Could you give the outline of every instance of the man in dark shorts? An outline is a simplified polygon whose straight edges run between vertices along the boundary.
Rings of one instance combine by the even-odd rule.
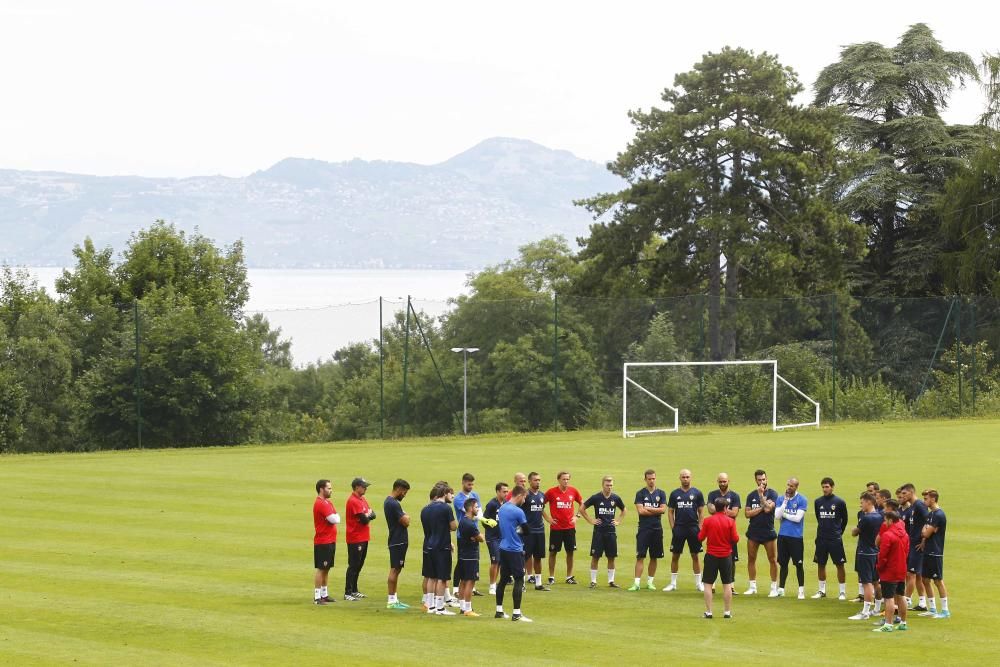
[[[358,590],[358,580],[366,559],[370,535],[370,522],[376,518],[376,514],[369,505],[365,496],[370,482],[361,477],[352,479],[352,493],[347,499],[345,512],[346,516],[346,547],[348,551],[348,567],[346,573],[344,599],[348,601],[357,601],[368,597]]]
[[[479,578],[479,543],[485,541],[479,530],[477,515],[481,509],[477,498],[469,496],[465,499],[463,515],[458,524],[457,535],[457,568],[459,580],[458,596],[460,603],[460,610],[463,615],[470,617],[478,617],[472,606],[472,596],[475,583]]]
[[[701,544],[697,536],[700,529],[705,502],[701,491],[691,485],[691,472],[685,468],[679,472],[680,487],[668,494],[668,520],[672,533],[670,550],[672,555],[671,562],[671,583],[663,591],[676,591],[680,556],[686,543],[691,556],[696,589],[702,592],[701,569],[699,558]]]
[[[724,498],[727,502],[724,512],[735,521],[739,515],[742,508],[742,503],[739,494],[731,490],[729,486],[729,477],[727,473],[723,472],[717,476],[718,489],[712,491],[708,494],[706,507],[710,515],[715,513],[714,499]],[[734,577],[732,589],[732,595],[738,595],[735,583],[735,567],[739,560],[738,543],[733,541],[732,549],[733,573]]]
[[[524,564],[524,544],[520,536],[527,530],[527,519],[521,507],[525,501],[526,489],[520,486],[512,488],[510,500],[499,508],[497,519],[501,537],[499,545],[500,564],[500,574],[497,585],[495,618],[501,619],[507,618],[503,608],[505,590],[509,579],[513,580],[513,599],[514,609],[511,617],[512,621],[529,622],[532,620],[521,613],[521,604],[524,586],[525,569]]]
[[[923,529],[922,544],[923,557],[921,574],[929,597],[929,609],[935,607],[932,601],[935,586],[941,603],[932,617],[936,619],[950,619],[950,611],[948,605],[948,595],[943,576],[943,560],[947,520],[944,511],[938,506],[939,496],[938,490],[928,489],[925,496],[928,512],[927,521]]]
[[[543,584],[542,565],[545,555],[545,524],[551,522],[545,507],[545,496],[540,490],[540,474],[532,471],[528,476],[528,488],[522,508],[525,512],[528,524],[527,530],[523,537],[528,578],[529,583],[534,582],[535,590],[542,591],[552,590]]]
[[[703,580],[706,609],[704,617],[708,619],[713,618],[713,590],[717,575],[722,579],[724,601],[724,618],[731,618],[732,614],[731,606],[733,593],[734,563],[732,555],[733,547],[739,540],[735,519],[726,514],[727,500],[721,496],[714,499],[711,515],[703,523],[698,535],[699,542],[707,540]]]
[[[489,582],[490,580],[489,595],[496,595],[496,584],[499,571],[499,546],[500,535],[498,526],[485,524],[485,540],[490,560]],[[498,482],[495,486],[496,496],[487,503],[483,513],[484,518],[496,522],[499,509],[506,501],[509,492],[508,485],[504,482]]]
[[[474,489],[475,483],[475,478],[473,474],[468,472],[463,474],[461,488],[456,492],[453,503],[455,512],[456,519],[460,521],[461,517],[464,516],[464,505],[466,500],[470,497],[474,498],[481,509],[482,505],[479,495]],[[460,606],[458,592],[459,582],[458,563],[456,562],[455,569],[453,574],[452,585],[454,590],[446,589],[446,606]],[[473,595],[478,596],[483,595],[473,588]],[[477,516],[477,521],[481,518]]]
[[[596,588],[597,582],[599,559],[603,556],[607,558],[608,576],[608,585],[612,588],[620,588],[615,582],[615,560],[617,556],[617,545],[616,526],[620,524],[625,514],[625,506],[621,498],[613,492],[613,477],[605,476],[602,480],[602,491],[593,495],[585,501],[580,511],[581,515],[586,521],[594,526],[591,545],[590,588]],[[595,518],[591,519],[587,512],[590,507],[595,507]],[[620,516],[615,515],[617,510],[621,512]]]
[[[664,491],[656,487],[656,472],[652,469],[647,469],[644,474],[645,486],[636,492],[634,503],[639,516],[636,543],[635,579],[633,585],[626,590],[631,591],[639,591],[644,567],[644,560],[648,553],[650,560],[646,588],[652,591],[657,590],[654,581],[658,560],[664,557],[662,518],[667,509],[667,497]]]
[[[405,560],[408,547],[408,527],[410,523],[410,517],[402,510],[401,502],[405,497],[410,488],[409,483],[402,479],[398,479],[394,482],[391,494],[384,501],[383,508],[388,527],[389,572],[387,581],[388,593],[387,609],[398,610],[406,610],[410,606],[399,601],[397,594],[398,578],[405,564]]]
[[[811,597],[815,599],[826,598],[826,565],[828,560],[832,561],[836,568],[838,581],[838,600],[846,602],[846,555],[843,542],[843,534],[849,522],[848,512],[846,502],[834,494],[834,480],[828,476],[821,480],[822,495],[814,500],[814,511],[817,523],[814,558],[818,571],[818,591]]]
[[[887,528],[881,533],[877,561],[877,571],[885,604],[885,617],[874,632],[892,632],[898,630],[907,631],[906,616],[907,610],[903,600],[905,583],[907,556],[909,551],[909,539],[899,515],[894,509],[886,509],[883,525]],[[893,626],[898,613],[899,623]]]
[[[545,496],[551,522],[548,564],[548,585],[555,583],[556,554],[565,547],[566,555],[566,583],[575,585],[577,582],[573,574],[576,539],[575,520],[578,510],[583,502],[582,496],[576,488],[570,485],[571,474],[565,470],[557,473],[557,485],[547,490]]]
[[[340,522],[340,518],[329,499],[332,494],[332,485],[329,479],[319,479],[315,486],[317,494],[313,508],[314,530],[314,566],[316,570],[314,580],[314,604],[323,605],[336,600],[328,596],[328,574],[334,563],[337,532],[336,525]]]
[[[793,477],[788,479],[785,493],[779,500],[775,508],[775,518],[781,521],[778,532],[779,585],[778,595],[783,596],[788,573],[789,561],[795,566],[798,586],[797,599],[805,600],[804,573],[804,523],[808,508],[808,500],[798,492],[799,480]]]
[[[901,514],[901,519],[904,523],[909,539],[910,548],[907,560],[907,572],[905,596],[907,604],[911,610],[920,613],[928,611],[927,602],[928,591],[924,588],[924,582],[921,576],[923,552],[920,548],[923,528],[926,523],[929,512],[925,503],[916,495],[915,486],[911,483],[906,483],[901,488],[904,504]],[[917,604],[910,606],[914,591],[917,595]]]
[[[749,520],[746,535],[748,542],[747,552],[748,588],[743,595],[757,595],[756,576],[757,572],[756,563],[759,546],[764,546],[769,565],[769,571],[771,583],[769,597],[777,597],[777,562],[776,543],[777,535],[774,528],[774,509],[779,498],[777,492],[768,488],[766,471],[759,469],[754,472],[756,489],[748,494],[745,505],[744,514]]]
[[[422,573],[424,580],[424,606],[428,613],[450,616],[456,614],[445,607],[445,592],[452,570],[452,556],[451,533],[458,528],[451,506],[455,491],[445,483],[440,482],[433,487],[430,495],[431,501],[421,512],[421,522],[424,533]]]
[[[860,496],[861,512],[857,525],[852,531],[852,535],[858,537],[858,541],[856,549],[855,566],[859,580],[863,588],[864,604],[862,611],[848,618],[851,620],[866,620],[870,618],[872,613],[874,600],[874,584],[877,579],[877,563],[878,549],[876,542],[882,522],[882,515],[876,509],[876,495],[867,491]]]

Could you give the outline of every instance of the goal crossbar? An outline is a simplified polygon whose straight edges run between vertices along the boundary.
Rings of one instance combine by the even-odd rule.
[[[770,365],[772,369],[772,430],[777,431],[787,429],[811,426],[819,427],[820,419],[820,404],[792,384],[778,373],[777,360],[764,360],[704,361],[682,362],[625,362],[623,366],[623,391],[622,430],[624,438],[631,437],[642,434],[679,432],[679,408],[671,405],[628,376],[629,368],[645,367],[716,366],[751,365]],[[627,419],[628,389],[630,385],[638,389],[673,412],[673,428],[629,429]],[[791,389],[799,396],[813,405],[815,417],[813,421],[793,424],[779,424],[777,417],[777,395],[779,382]]]

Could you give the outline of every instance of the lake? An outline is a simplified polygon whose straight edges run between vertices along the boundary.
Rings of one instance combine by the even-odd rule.
[[[281,327],[282,337],[292,339],[292,354],[297,365],[330,358],[336,350],[352,342],[377,340],[379,333],[379,296],[383,299],[382,316],[387,325],[396,312],[404,312],[407,294],[411,296],[415,310],[437,317],[448,309],[447,300],[468,292],[465,283],[469,272],[453,270],[349,270],[325,269],[248,269],[250,293],[246,314],[263,313],[274,328]],[[49,294],[55,294],[54,284],[63,269],[52,267],[26,267]]]

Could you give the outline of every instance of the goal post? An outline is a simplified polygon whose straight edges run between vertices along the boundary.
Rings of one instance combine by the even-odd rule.
[[[627,362],[623,364],[622,428],[623,438],[633,437],[642,434],[678,432],[680,408],[668,402],[669,397],[658,396],[652,391],[635,380],[629,373],[630,369],[645,367],[697,367],[728,366],[770,366],[771,384],[771,423],[773,431],[812,426],[819,427],[820,419],[820,404],[793,385],[778,373],[778,360],[764,360],[712,361],[639,362]],[[628,422],[628,404],[630,387],[643,393],[669,410],[672,415],[673,425],[653,428],[642,428],[630,429]],[[778,424],[778,395],[779,383],[791,389],[800,397],[812,405],[814,409],[814,419],[808,422],[785,424]],[[663,421],[669,423],[669,418]]]

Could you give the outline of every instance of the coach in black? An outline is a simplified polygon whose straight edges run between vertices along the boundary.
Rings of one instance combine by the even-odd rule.
[[[839,588],[838,599],[842,601],[846,600],[846,555],[843,543],[843,534],[847,527],[849,519],[846,502],[834,494],[834,482],[832,478],[826,477],[821,480],[822,495],[814,500],[814,509],[817,525],[814,560],[818,568],[818,590],[811,598],[816,599],[826,597],[826,564],[829,558],[836,565]]]

